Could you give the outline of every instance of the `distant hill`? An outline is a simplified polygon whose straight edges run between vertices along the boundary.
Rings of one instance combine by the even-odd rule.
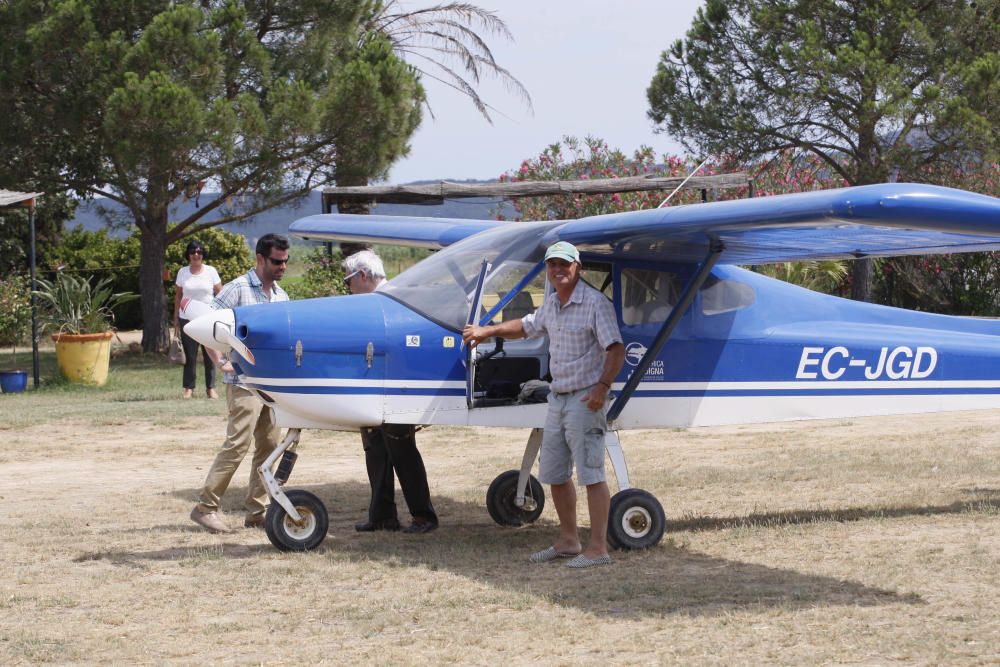
[[[509,203],[497,198],[471,198],[465,199],[449,200],[437,205],[393,204],[379,204],[372,211],[382,214],[389,215],[471,219],[495,219],[495,210],[502,204],[505,217],[512,218],[516,215]],[[260,236],[269,232],[285,234],[292,222],[305,216],[322,213],[321,192],[315,191],[296,203],[264,212],[244,222],[223,224],[225,230],[245,235],[251,248]],[[80,226],[89,231],[108,228],[110,218],[111,224],[110,233],[121,238],[130,232],[129,217],[126,210],[115,202],[105,199],[98,199],[79,204],[74,218],[66,223],[67,229]],[[183,219],[197,209],[193,199],[171,207],[170,216],[172,220]],[[219,195],[213,193],[203,193],[198,201],[201,206],[211,202]],[[206,220],[219,219],[218,212],[207,215]]]

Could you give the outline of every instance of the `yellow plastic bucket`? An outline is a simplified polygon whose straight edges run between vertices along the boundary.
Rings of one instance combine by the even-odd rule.
[[[53,334],[52,338],[55,342],[58,365],[64,376],[71,382],[102,386],[108,381],[111,340],[114,334],[110,332],[93,334]]]

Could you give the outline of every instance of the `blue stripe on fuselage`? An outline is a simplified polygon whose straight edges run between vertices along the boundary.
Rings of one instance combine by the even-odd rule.
[[[838,387],[832,381],[828,387],[806,389],[799,387],[754,389],[750,387],[743,389],[672,389],[668,387],[663,389],[640,389],[635,392],[635,397],[644,398],[694,397],[802,397],[847,396],[912,395],[981,395],[1000,394],[1000,387],[905,387],[889,386],[865,388]],[[340,386],[294,385],[271,385],[263,383],[253,383],[248,386],[267,392],[278,393],[347,395],[405,395],[430,397],[449,396],[465,396],[465,390],[461,388],[441,388],[437,389],[411,388]]]
[[[377,395],[426,396],[430,397],[445,396],[465,396],[466,392],[465,388],[450,388],[432,389],[388,388],[380,386],[365,387],[349,386],[272,385],[261,383],[251,383],[247,386],[269,393],[278,393],[346,395]]]

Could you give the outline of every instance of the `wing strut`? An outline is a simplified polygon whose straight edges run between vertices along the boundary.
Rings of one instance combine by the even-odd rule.
[[[686,285],[677,305],[673,308],[657,335],[608,412],[607,419],[610,423],[619,416],[651,364],[667,341],[681,318],[689,308],[697,292],[709,276],[724,249],[723,242],[713,239],[708,253],[696,273]]]

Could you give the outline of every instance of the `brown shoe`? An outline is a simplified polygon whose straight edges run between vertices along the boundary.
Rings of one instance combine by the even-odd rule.
[[[184,399],[188,399],[192,398],[193,392],[193,390],[189,389],[184,389],[183,396]]]
[[[207,513],[203,512],[196,506],[192,511],[190,515],[190,519],[207,530],[212,533],[230,533],[232,531],[221,518],[216,511]]]
[[[207,398],[210,399],[218,399],[219,395],[218,394],[214,388],[211,388],[207,389]]]
[[[264,528],[265,520],[265,513],[257,513],[255,514],[247,514],[244,521],[244,528],[259,529]]]

